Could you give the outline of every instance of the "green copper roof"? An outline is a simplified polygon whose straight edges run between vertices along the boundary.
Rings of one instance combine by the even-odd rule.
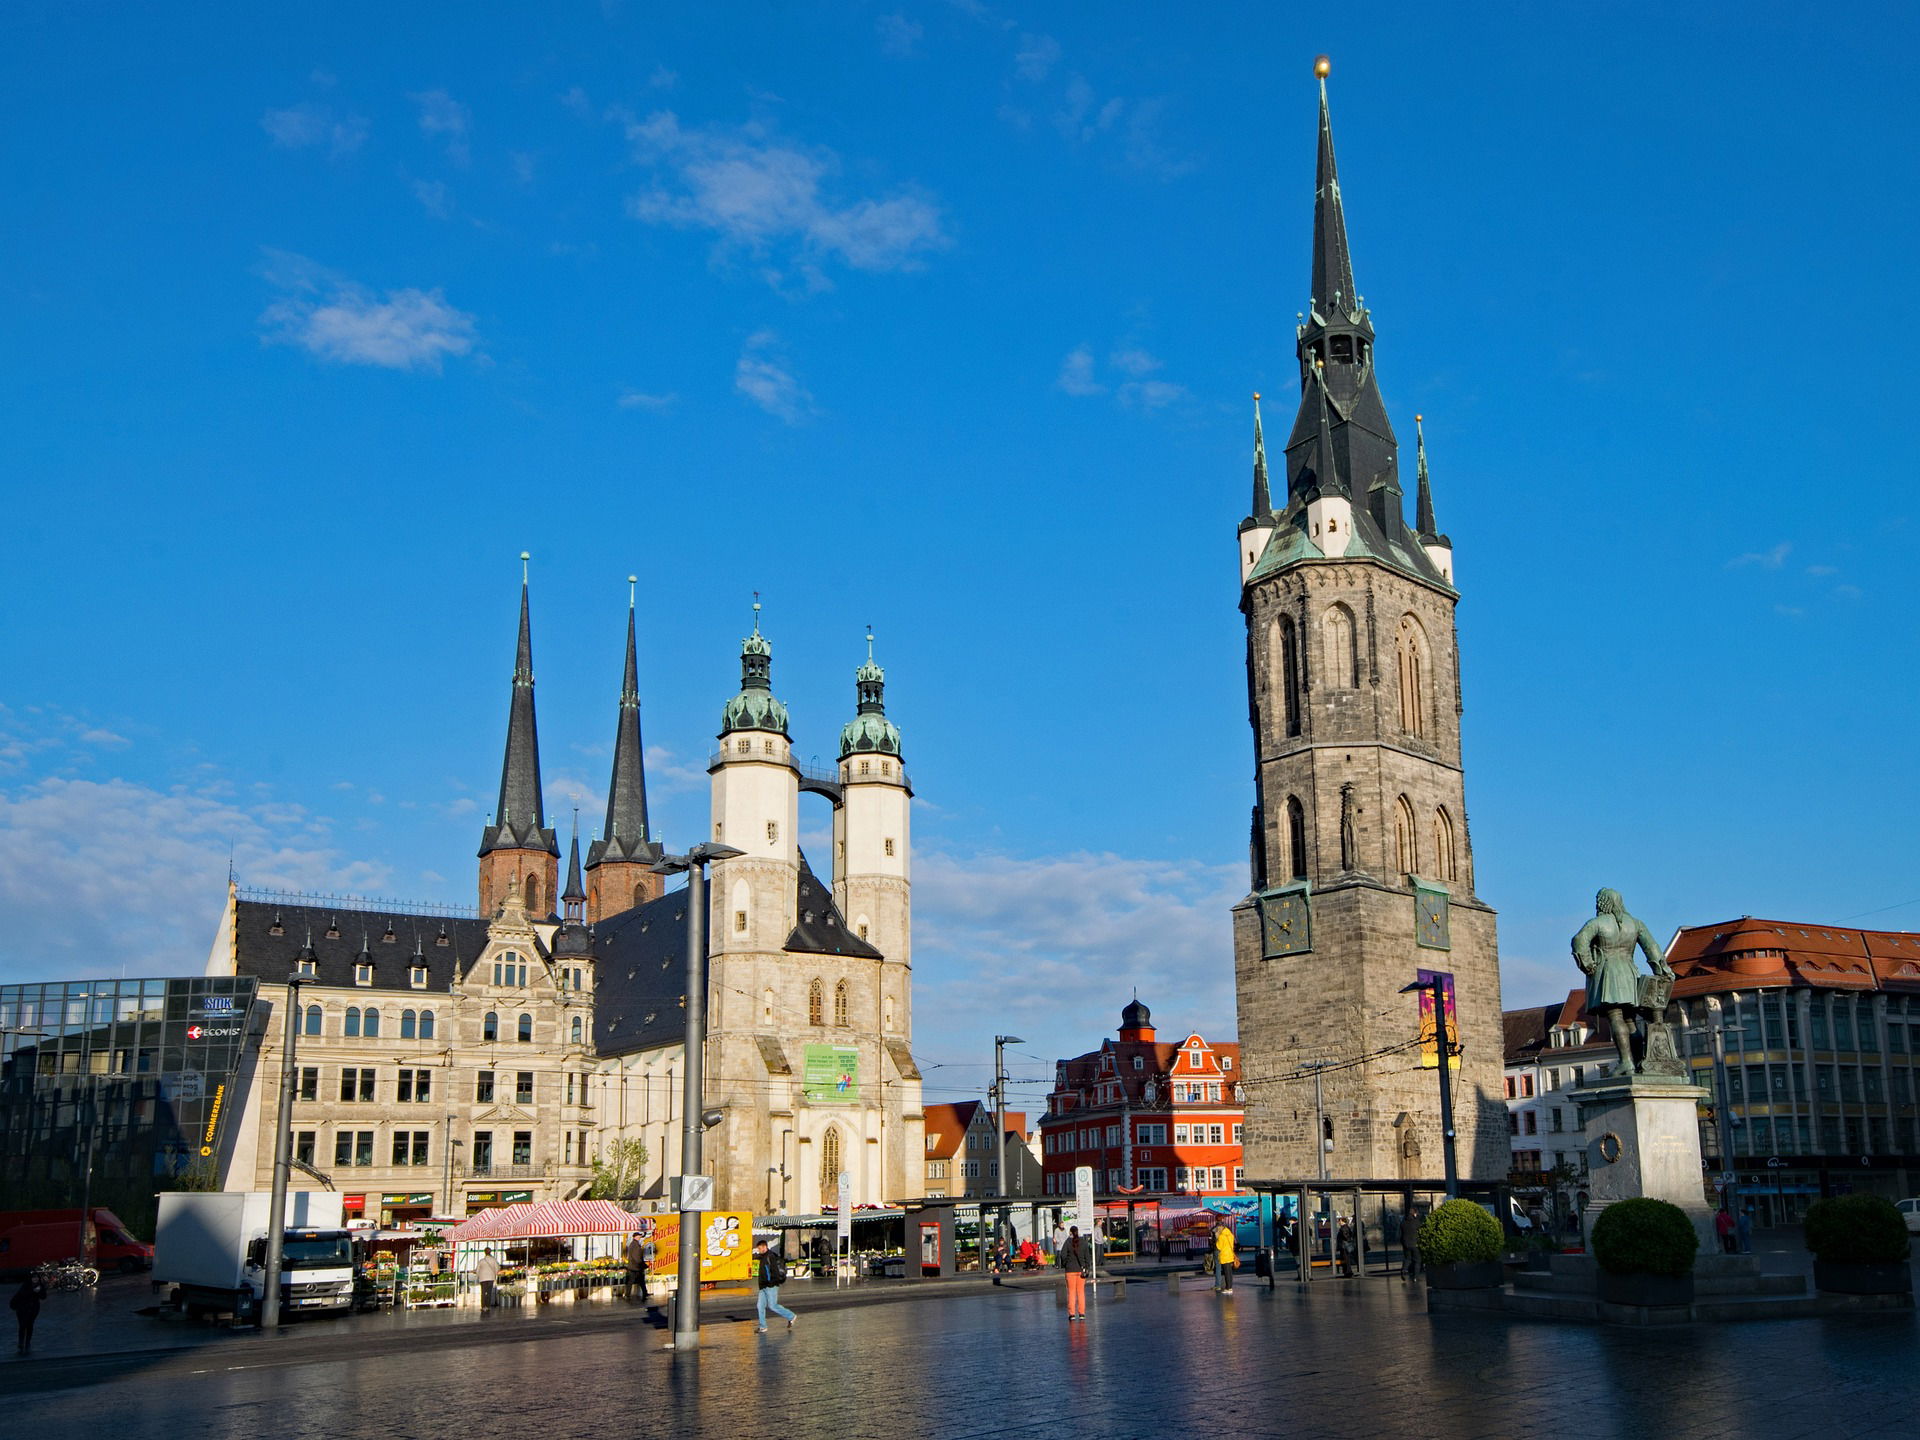
[[[875,663],[873,652],[873,636],[870,629],[867,635],[867,659],[856,671],[858,714],[842,730],[840,740],[840,758],[845,759],[857,754],[881,754],[897,756],[902,752],[899,729],[884,715],[884,670]]]
[[[760,730],[789,735],[787,708],[771,694],[771,646],[759,631],[760,602],[756,596],[754,606],[754,631],[743,641],[741,654],[742,680],[740,693],[728,701],[724,707],[721,734],[744,730]]]

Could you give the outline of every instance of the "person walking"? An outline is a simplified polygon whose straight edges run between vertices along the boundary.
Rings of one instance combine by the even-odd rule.
[[[1215,1286],[1217,1293],[1232,1294],[1234,1277],[1237,1266],[1237,1246],[1232,1223],[1223,1217],[1215,1226],[1212,1237],[1212,1243],[1215,1259]]]
[[[1339,1277],[1350,1277],[1354,1275],[1357,1261],[1357,1247],[1355,1234],[1350,1218],[1342,1216],[1336,1231],[1335,1243]]]
[[[789,1329],[793,1329],[796,1318],[795,1313],[780,1303],[779,1294],[780,1286],[786,1281],[786,1267],[783,1257],[772,1249],[767,1241],[762,1240],[755,1243],[757,1291],[756,1308],[757,1318],[756,1333],[766,1333],[768,1312],[785,1318]]]
[[[1736,1253],[1737,1244],[1736,1235],[1736,1222],[1730,1210],[1724,1206],[1717,1211],[1714,1222],[1716,1233],[1720,1240],[1723,1252],[1729,1254]]]
[[[1421,1224],[1420,1211],[1410,1202],[1404,1211],[1400,1227],[1400,1242],[1402,1249],[1402,1278],[1415,1279],[1419,1272],[1419,1236]]]
[[[1057,1262],[1066,1276],[1068,1319],[1084,1321],[1086,1314],[1086,1281],[1091,1271],[1092,1249],[1090,1240],[1081,1236],[1077,1225],[1068,1228],[1066,1237],[1056,1250]]]
[[[1752,1239],[1755,1216],[1754,1206],[1747,1204],[1740,1211],[1736,1219],[1736,1231],[1739,1254],[1751,1254],[1753,1250]]]
[[[1057,1263],[1058,1257],[1065,1243],[1067,1235],[1066,1228],[1062,1222],[1056,1221],[1050,1236],[1050,1255]]]
[[[49,1292],[46,1281],[36,1274],[29,1274],[10,1299],[10,1307],[15,1312],[18,1330],[18,1353],[23,1357],[30,1353],[32,1336],[38,1314]]]
[[[638,1231],[631,1234],[626,1248],[627,1296],[629,1302],[638,1301],[644,1302],[648,1298],[647,1283],[647,1254],[648,1242]]]
[[[474,1266],[473,1274],[480,1287],[482,1309],[488,1311],[494,1308],[496,1288],[500,1269],[498,1259],[489,1251],[483,1251]]]

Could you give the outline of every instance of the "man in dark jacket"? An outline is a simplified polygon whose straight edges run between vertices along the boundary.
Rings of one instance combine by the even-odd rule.
[[[36,1274],[27,1276],[10,1300],[10,1307],[15,1311],[18,1328],[18,1353],[23,1356],[29,1354],[34,1327],[43,1302],[49,1292],[45,1281]]]
[[[768,1242],[762,1240],[755,1244],[757,1293],[757,1333],[766,1333],[766,1321],[769,1311],[786,1319],[789,1329],[793,1328],[796,1315],[779,1302],[779,1289],[786,1277],[786,1269],[783,1257],[771,1250]]]
[[[626,1250],[627,1294],[629,1301],[645,1301],[647,1297],[647,1251],[649,1243],[639,1232],[630,1235]]]

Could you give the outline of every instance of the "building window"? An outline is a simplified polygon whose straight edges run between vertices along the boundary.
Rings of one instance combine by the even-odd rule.
[[[314,1130],[301,1130],[295,1132],[293,1152],[295,1160],[306,1165],[313,1165],[317,1134]]]
[[[884,854],[889,857],[894,856],[896,852],[895,847],[895,840],[891,837],[886,837],[883,842]]]
[[[492,1172],[492,1133],[485,1131],[476,1131],[473,1136],[473,1154],[470,1171],[473,1175],[484,1177]]]
[[[302,976],[315,976],[317,972],[317,962],[310,959],[301,959],[296,961],[296,973]]]
[[[360,1028],[361,1012],[357,1006],[350,1006],[346,1010],[342,1034],[347,1037],[358,1038],[360,1034]]]
[[[297,1098],[303,1101],[317,1101],[319,1067],[301,1067]]]
[[[1404,875],[1418,873],[1419,867],[1415,840],[1414,813],[1411,804],[1404,794],[1397,798],[1395,806],[1394,831],[1396,870]]]
[[[1526,1135],[1537,1135],[1537,1123],[1538,1117],[1536,1112],[1530,1110],[1522,1112],[1522,1132]]]
[[[396,1130],[392,1137],[391,1164],[396,1167],[428,1165],[429,1130]]]
[[[824,1024],[824,988],[821,980],[816,978],[809,984],[808,999],[808,1021],[811,1026],[820,1026]]]
[[[1292,879],[1304,878],[1307,874],[1307,845],[1305,816],[1303,804],[1297,797],[1289,796],[1286,804],[1287,826],[1287,872]]]
[[[368,1007],[364,1013],[363,1033],[366,1038],[378,1038],[380,1033],[380,1011],[375,1007]]]
[[[1453,824],[1447,810],[1443,807],[1436,810],[1433,819],[1433,845],[1432,870],[1435,878],[1445,882],[1453,882],[1456,878],[1456,862]]]
[[[845,1029],[849,1023],[848,1001],[849,997],[848,984],[844,979],[836,984],[834,995],[834,1025]]]
[[[583,1017],[575,1016],[571,1018],[570,1031],[570,1039],[572,1044],[579,1045],[583,1043]]]
[[[373,966],[369,963],[356,963],[354,967],[354,981],[357,986],[371,986],[373,979]]]
[[[489,1069],[477,1072],[475,1098],[476,1103],[490,1103],[494,1100],[495,1080],[494,1072]]]
[[[1405,734],[1417,738],[1425,736],[1427,728],[1429,674],[1425,638],[1413,616],[1405,615],[1400,622],[1397,644],[1400,726]]]
[[[419,1024],[419,1039],[433,1039],[435,1035],[435,1016],[433,1011],[429,1009],[420,1011]]]
[[[1179,1145],[1189,1143],[1190,1130],[1188,1125],[1182,1124],[1176,1124],[1173,1128],[1173,1143]]]
[[[1290,737],[1302,734],[1300,659],[1295,625],[1291,617],[1281,616],[1275,622],[1270,634],[1270,653],[1274,674],[1272,678],[1280,693],[1284,734]]]
[[[512,1153],[512,1163],[518,1167],[531,1166],[532,1132],[520,1130],[513,1132]]]
[[[768,843],[775,843],[778,839],[778,822],[770,820],[766,822],[766,835]]]
[[[1219,1124],[1213,1124],[1208,1127],[1207,1143],[1211,1145],[1220,1145],[1224,1143],[1224,1127]]]
[[[734,928],[737,933],[744,933],[747,929],[747,910],[735,910],[734,921]]]
[[[498,1040],[498,1031],[499,1027],[498,1016],[496,1012],[489,1011],[484,1015],[482,1039],[486,1042],[494,1042]]]
[[[1356,630],[1353,614],[1344,605],[1335,604],[1326,612],[1324,622],[1326,672],[1329,684],[1336,688],[1354,689],[1358,687],[1358,660]]]
[[[517,1040],[521,1043],[530,1043],[533,1038],[533,1022],[530,1014],[523,1013],[518,1017],[517,1028]]]
[[[372,1102],[375,1097],[376,1071],[371,1068],[342,1068],[339,1091],[340,1102]]]
[[[1553,1107],[1550,1113],[1550,1130],[1557,1133],[1564,1131],[1564,1121],[1563,1110],[1558,1107]]]
[[[318,1036],[322,1034],[323,1014],[321,1007],[317,1004],[306,1007],[304,1033],[309,1036]]]
[[[858,936],[863,941],[868,940],[869,930],[869,925],[865,922],[861,922],[858,926]]]
[[[859,763],[859,773],[863,775],[871,773],[871,761],[863,759]]]
[[[398,1092],[397,1098],[399,1102],[428,1103],[431,1099],[432,1070],[424,1068],[411,1070],[403,1068],[399,1071]]]
[[[417,1013],[412,1009],[404,1009],[401,1013],[399,1025],[399,1038],[411,1039],[416,1037],[417,1023]]]
[[[534,1102],[534,1072],[517,1072],[515,1098],[517,1104],[530,1107]]]
[[[842,1148],[840,1134],[837,1127],[829,1125],[822,1138],[820,1168],[820,1195],[822,1205],[838,1199],[838,1177],[842,1168]]]

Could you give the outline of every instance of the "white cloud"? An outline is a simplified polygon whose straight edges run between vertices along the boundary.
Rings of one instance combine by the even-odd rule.
[[[1131,408],[1151,411],[1162,408],[1185,397],[1188,392],[1183,385],[1157,380],[1130,381],[1120,386],[1117,395],[1120,403]]]
[[[1109,357],[1109,364],[1126,374],[1135,377],[1142,377],[1162,368],[1162,361],[1136,346],[1115,351]]]
[[[533,152],[515,151],[508,156],[510,169],[515,182],[523,186],[529,186],[534,183],[537,173],[537,157]]]
[[[1081,1053],[1109,1028],[1135,988],[1169,1029],[1196,1029],[1214,1038],[1232,1037],[1235,1021],[1230,909],[1247,890],[1244,866],[1078,852],[1059,856],[955,855],[934,851],[915,855],[916,1050],[926,1053],[989,1049],[992,1029],[1016,1015],[1027,1050],[1044,1057]]]
[[[617,400],[618,407],[625,409],[637,409],[655,413],[667,411],[677,404],[679,397],[674,393],[656,394],[625,388],[620,393]]]
[[[1014,57],[1015,70],[1022,79],[1032,82],[1044,80],[1062,54],[1060,44],[1050,36],[1023,33],[1020,37]]]
[[[445,357],[470,354],[475,346],[475,317],[448,304],[441,291],[410,288],[388,291],[382,299],[366,288],[330,272],[302,256],[269,251],[266,277],[283,293],[261,315],[265,343],[294,345],[325,361],[406,370],[440,370]]]
[[[880,47],[883,54],[891,58],[908,58],[914,55],[924,34],[924,27],[898,13],[883,15],[877,18],[875,28],[880,40]]]
[[[454,209],[453,199],[450,187],[443,181],[414,180],[411,186],[413,195],[433,218],[446,219],[452,216]]]
[[[574,85],[560,96],[560,103],[577,117],[586,118],[592,114],[592,107],[586,91],[580,85]]]
[[[1737,568],[1749,566],[1757,566],[1764,569],[1775,570],[1782,568],[1792,548],[1791,542],[1782,542],[1763,552],[1750,552],[1736,557],[1726,562],[1727,568]]]
[[[677,87],[679,80],[679,74],[662,64],[656,66],[647,79],[651,88],[663,90],[671,90]]]
[[[748,338],[736,365],[735,389],[765,411],[790,424],[796,424],[816,413],[812,396],[800,383],[777,353],[777,338],[772,331],[761,331]]]
[[[466,164],[470,156],[468,141],[470,112],[466,106],[456,101],[442,88],[410,95],[419,109],[419,125],[424,134],[444,142],[449,156],[459,164]]]
[[[326,146],[334,157],[357,150],[369,133],[369,122],[362,116],[337,114],[331,107],[310,101],[282,109],[266,111],[261,118],[261,126],[277,146],[292,149]]]
[[[193,974],[203,969],[223,895],[229,856],[243,882],[264,887],[363,893],[385,889],[390,876],[383,865],[345,860],[327,841],[325,826],[295,805],[242,806],[185,786],[161,790],[127,781],[51,777],[0,793],[0,907],[9,917],[9,944],[0,955],[0,981],[119,974]]]
[[[1097,382],[1094,377],[1094,359],[1090,349],[1083,345],[1068,354],[1064,361],[1057,382],[1059,388],[1067,394],[1082,397],[1103,394],[1107,387]]]
[[[656,172],[653,186],[631,198],[628,211],[642,222],[714,231],[724,244],[763,255],[783,244],[794,248],[799,266],[812,286],[824,286],[819,264],[834,257],[856,270],[914,270],[925,254],[949,245],[939,208],[922,194],[907,188],[886,196],[841,200],[829,196],[828,183],[840,170],[839,158],[833,151],[778,139],[757,123],[739,127],[684,127],[671,111],[627,123],[626,132],[636,158]]]

